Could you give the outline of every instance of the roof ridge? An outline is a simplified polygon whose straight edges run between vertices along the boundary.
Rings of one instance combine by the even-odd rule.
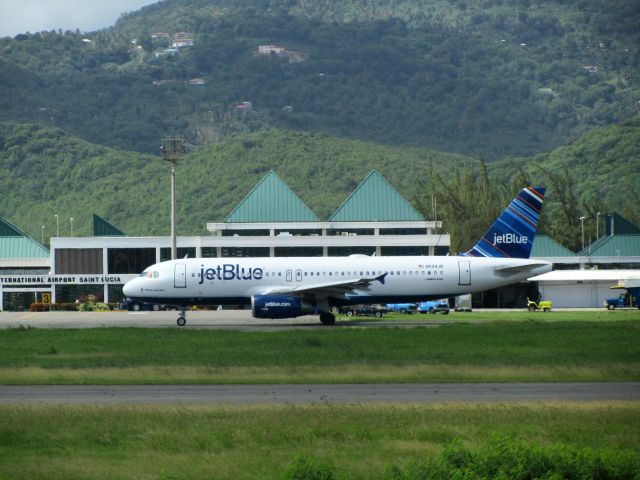
[[[306,204],[291,188],[287,183],[285,183],[275,171],[271,170],[262,178],[234,208],[225,218],[223,222],[234,222],[239,220],[231,220],[235,214],[239,216],[242,208],[247,208],[251,206],[251,202],[256,202],[253,198],[256,193],[265,186],[268,180],[275,182],[275,187],[286,193],[294,203],[293,207],[298,209],[298,217],[302,212],[302,216],[307,217],[305,220],[293,220],[296,221],[320,221],[317,216]],[[293,213],[292,211],[283,213]],[[276,221],[274,220],[264,220],[267,221]],[[240,220],[246,222],[248,220]]]
[[[334,212],[329,218],[329,221],[336,221],[340,215],[347,215],[347,209],[352,207],[358,210],[358,206],[354,204],[359,201],[358,197],[364,192],[366,188],[375,188],[375,186],[369,187],[375,179],[380,181],[383,186],[384,190],[376,193],[386,195],[387,202],[383,203],[386,209],[396,207],[396,210],[404,210],[403,214],[405,218],[396,218],[402,220],[424,221],[423,215],[414,208],[407,200],[381,173],[374,169],[369,173]],[[380,207],[379,214],[384,217],[390,215]],[[366,221],[379,221],[384,220],[384,218],[367,218]],[[364,219],[340,219],[340,221],[364,221]],[[352,211],[351,215],[355,214]],[[376,199],[381,197],[375,197]]]

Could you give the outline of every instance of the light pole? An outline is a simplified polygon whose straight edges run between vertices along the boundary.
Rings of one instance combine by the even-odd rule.
[[[54,214],[54,215],[56,222],[56,237],[59,237],[59,219],[58,214]]]
[[[44,231],[46,227],[44,226],[46,225],[42,225],[41,230],[41,243],[44,247]]]
[[[599,220],[600,212],[597,212],[596,215],[596,240],[599,239]]]
[[[176,164],[178,160],[181,160],[186,150],[184,143],[184,139],[180,138],[165,138],[161,147],[163,159],[171,162],[171,258],[172,260],[177,258],[177,246],[176,223],[176,180],[175,176],[176,170]]]
[[[584,221],[586,217],[582,216],[580,217],[581,227],[582,245],[582,249],[583,251],[585,247],[584,228]]]
[[[73,237],[73,224],[74,218],[72,217],[70,217],[70,236]]]

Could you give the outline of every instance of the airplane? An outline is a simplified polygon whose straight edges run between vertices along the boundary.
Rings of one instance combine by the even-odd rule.
[[[465,253],[455,256],[370,256],[358,254],[345,257],[188,258],[165,261],[146,268],[141,274],[124,285],[123,294],[135,301],[177,306],[180,310],[177,325],[186,325],[186,305],[250,305],[254,318],[282,319],[317,313],[322,324],[332,326],[335,322],[334,308],[347,305],[387,303],[418,302],[484,291],[524,280],[551,270],[551,263],[529,259],[546,189],[539,187],[527,187],[520,192],[477,243]]]

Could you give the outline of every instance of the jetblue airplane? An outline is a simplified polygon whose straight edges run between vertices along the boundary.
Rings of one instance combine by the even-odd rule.
[[[321,323],[327,325],[336,323],[332,307],[359,304],[416,302],[483,291],[518,282],[551,270],[551,265],[543,261],[529,259],[545,192],[545,188],[529,187],[522,190],[473,248],[459,256],[380,256],[354,255],[343,257],[196,258],[165,261],[148,267],[140,276],[127,282],[123,289],[125,295],[136,301],[179,306],[180,312],[177,322],[180,327],[186,324],[186,305],[225,305],[250,304],[255,318],[291,318],[311,314],[319,314]]]

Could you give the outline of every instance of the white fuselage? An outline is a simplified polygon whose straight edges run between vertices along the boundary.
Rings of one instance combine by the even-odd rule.
[[[324,297],[330,304],[391,302],[404,300],[417,301],[482,291],[525,280],[530,277],[552,270],[548,262],[524,259],[448,256],[432,256],[376,257],[354,255],[349,257],[198,258],[167,261],[151,266],[139,277],[128,282],[124,288],[125,295],[138,301],[182,305],[207,305],[249,303],[252,297],[299,287],[311,291],[317,286]],[[376,278],[361,290],[356,289],[341,297],[325,293],[327,284]]]

